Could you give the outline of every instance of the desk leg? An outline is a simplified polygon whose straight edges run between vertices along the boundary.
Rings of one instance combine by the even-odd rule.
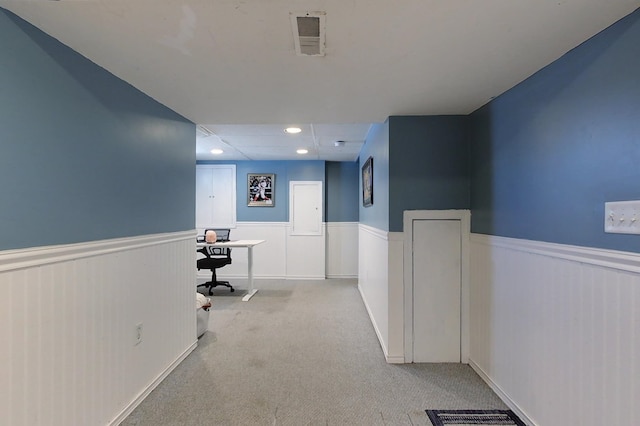
[[[249,246],[247,251],[248,259],[248,287],[249,285],[248,293],[241,299],[244,301],[249,301],[251,298],[258,290],[253,288],[253,256],[252,251],[253,247]]]

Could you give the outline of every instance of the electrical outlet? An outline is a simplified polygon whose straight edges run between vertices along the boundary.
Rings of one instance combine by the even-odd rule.
[[[139,344],[142,342],[143,336],[143,323],[138,323],[135,328],[134,345],[134,346]]]
[[[636,234],[640,234],[640,201],[621,201],[617,202],[606,202],[605,205],[604,229],[606,233]]]

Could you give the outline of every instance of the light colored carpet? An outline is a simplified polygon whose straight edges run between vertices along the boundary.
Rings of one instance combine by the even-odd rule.
[[[460,364],[418,364],[396,365],[387,364],[354,280],[295,281],[261,280],[256,283],[260,291],[248,302],[241,302],[243,282],[232,283],[239,289],[233,293],[220,287],[214,290],[208,333],[202,335],[197,349],[160,384],[122,424],[142,426],[187,425],[260,425],[270,426],[291,425],[431,425],[424,409],[503,409],[507,408],[469,366]]]

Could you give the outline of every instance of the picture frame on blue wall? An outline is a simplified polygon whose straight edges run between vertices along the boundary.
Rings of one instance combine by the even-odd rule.
[[[249,173],[247,182],[248,186],[248,207],[273,207],[275,204],[275,174],[257,174]]]
[[[373,158],[370,156],[365,162],[362,168],[362,182],[363,204],[364,208],[373,205]]]

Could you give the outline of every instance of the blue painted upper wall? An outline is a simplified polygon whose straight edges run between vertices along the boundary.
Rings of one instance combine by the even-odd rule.
[[[395,232],[403,232],[403,215],[405,210],[469,209],[470,204],[469,150],[468,117],[464,116],[391,116],[384,124],[373,127],[360,154],[360,168],[370,156],[374,166],[373,205],[369,207],[362,207],[362,193],[360,193],[360,222],[381,230]],[[362,179],[360,175],[360,188],[362,188]]]
[[[198,161],[198,164],[236,164],[237,195],[237,221],[277,222],[288,221],[289,207],[289,181],[322,181],[324,186],[325,200],[323,219],[328,222],[358,222],[358,184],[359,168],[357,162],[341,162],[303,161]],[[274,207],[247,207],[248,201],[247,177],[249,173],[272,173],[276,175],[275,195],[276,201]]]
[[[359,167],[362,168],[369,157],[373,157],[373,204],[367,207],[363,207],[362,181],[362,173],[359,174],[359,186],[360,190],[359,199],[359,219],[362,224],[385,231],[389,231],[389,184],[390,180],[389,167],[389,123],[388,119],[385,123],[373,125],[361,150],[359,160]]]
[[[304,161],[298,160],[296,161],[198,161],[198,164],[236,164],[236,186],[237,220],[253,222],[287,222],[289,213],[289,181],[322,181],[324,187],[325,173],[325,161]],[[248,173],[256,173],[275,174],[275,190],[273,196],[275,202],[273,207],[249,207]],[[323,220],[325,220],[325,212],[323,212]]]
[[[386,231],[401,231],[401,211],[416,208],[464,208],[464,162],[469,161],[472,231],[485,234],[640,252],[640,237],[603,233],[604,201],[640,199],[640,54],[640,14],[638,10],[466,118],[394,117],[372,129],[362,150],[356,172],[358,182],[358,216],[361,223]],[[67,243],[193,229],[195,213],[195,126],[186,120],[5,10],[0,9],[0,192],[0,249]],[[296,161],[289,165],[284,162],[238,162],[238,221],[288,221],[288,181],[293,180],[325,180],[327,215],[351,220],[354,212],[327,210],[339,200],[346,200],[353,184],[345,181],[345,193],[335,194],[331,188],[339,187],[335,166]],[[275,208],[250,208],[246,206],[246,173],[276,173],[277,200]],[[363,208],[359,170],[369,156],[374,157],[374,206]],[[462,143],[465,121],[471,153],[465,161]]]
[[[468,116],[391,116],[389,120],[389,230],[393,232],[403,232],[403,211],[410,210],[470,209],[469,149]]]
[[[9,12],[0,8],[0,200],[0,250],[71,243],[194,229],[195,205],[195,125]]]
[[[472,232],[574,245],[640,252],[640,236],[603,233],[605,201],[640,200],[640,9],[586,42],[471,115],[472,145],[471,165],[472,181],[471,199]]]
[[[325,193],[325,209],[327,222],[358,222],[359,218],[359,199],[360,195],[358,183],[359,181],[359,162],[326,162]]]

